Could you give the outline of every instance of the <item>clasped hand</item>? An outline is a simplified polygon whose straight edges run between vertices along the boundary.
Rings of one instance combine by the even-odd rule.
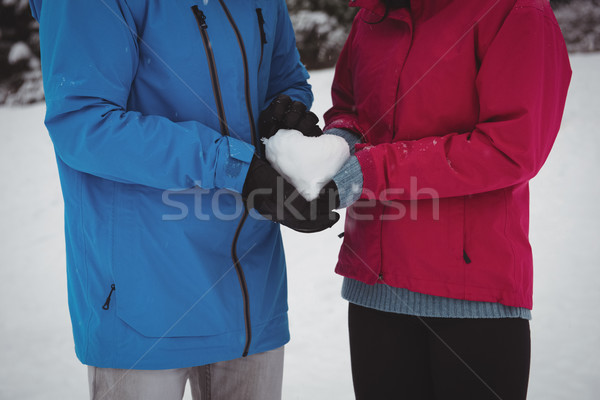
[[[340,218],[339,214],[333,211],[339,204],[339,198],[337,188],[333,181],[329,182],[321,191],[319,197],[312,201],[308,201],[302,197],[295,187],[284,178],[267,162],[254,155],[249,169],[242,193],[248,207],[253,208],[265,218],[279,223],[297,231],[307,233],[318,232],[333,226]],[[259,129],[262,137],[269,138],[275,134],[279,129],[296,129],[306,136],[321,136],[322,132],[318,125],[318,118],[313,112],[308,112],[305,105],[299,102],[293,102],[287,95],[280,95],[261,114],[259,118]]]

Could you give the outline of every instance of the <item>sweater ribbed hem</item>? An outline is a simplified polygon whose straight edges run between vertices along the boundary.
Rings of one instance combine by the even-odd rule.
[[[342,289],[342,297],[348,301],[358,305],[383,311],[424,317],[459,318],[520,318],[528,320],[532,320],[531,311],[525,308],[506,306],[499,303],[483,302],[455,299],[417,293],[403,288],[397,288],[382,284],[369,285],[354,279],[344,278]]]

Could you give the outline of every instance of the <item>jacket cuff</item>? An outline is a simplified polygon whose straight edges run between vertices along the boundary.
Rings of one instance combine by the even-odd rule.
[[[231,137],[227,136],[219,139],[224,141],[221,146],[217,159],[217,163],[215,173],[215,187],[227,189],[238,193],[242,192],[243,187],[255,149],[253,145]]]
[[[360,165],[363,177],[363,184],[362,186],[363,190],[360,198],[367,199],[366,193],[370,193],[372,195],[374,193],[377,186],[377,166],[374,159],[372,153],[371,155],[372,146],[368,145],[358,151],[355,156],[357,160]]]
[[[337,128],[338,129],[343,129],[355,132],[363,138],[363,131],[354,117],[355,116],[339,116],[338,118],[332,121],[327,122],[322,131],[326,131]]]
[[[363,176],[361,168],[356,156],[351,156],[333,178],[333,179],[338,189],[340,204],[339,208],[345,208],[349,206],[359,199],[361,195],[363,186]]]

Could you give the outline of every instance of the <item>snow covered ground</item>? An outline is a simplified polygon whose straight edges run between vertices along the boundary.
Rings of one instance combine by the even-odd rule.
[[[597,175],[600,170],[600,54],[572,56],[574,74],[561,133],[546,166],[531,184],[532,196],[531,237],[535,254],[536,269],[534,318],[532,322],[533,355],[529,398],[536,400],[592,400],[600,397],[600,254],[598,226],[600,219],[600,188]],[[2,217],[0,227],[0,399],[81,399],[87,396],[87,370],[75,359],[67,307],[62,228],[62,201],[52,147],[42,124],[44,105],[19,108],[0,108],[0,212]],[[284,399],[351,399],[352,393],[346,326],[346,304],[339,296],[341,280],[333,271],[340,242],[336,235],[343,229],[341,223],[326,233],[303,235],[288,230],[284,232],[289,268],[290,313],[292,340],[287,347],[284,383]],[[312,81],[317,101],[314,110],[319,116],[329,107],[332,70],[313,72]]]

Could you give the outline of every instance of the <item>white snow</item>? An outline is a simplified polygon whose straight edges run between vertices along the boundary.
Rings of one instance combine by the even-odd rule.
[[[600,87],[600,54],[572,56],[574,75],[561,132],[547,164],[531,183],[531,239],[535,256],[535,301],[532,324],[532,360],[529,400],[597,400],[600,387],[600,254],[598,222],[600,218],[600,188],[597,177],[600,166],[600,116],[598,112]],[[43,126],[44,106],[36,105],[19,108],[0,107],[0,186],[2,190],[0,201],[0,389],[0,399],[86,399],[88,394],[86,369],[75,359],[67,306],[62,210],[62,202],[52,146]],[[341,222],[323,233],[305,235],[285,229],[283,233],[288,262],[290,319],[292,339],[286,350],[283,399],[340,400],[353,398],[346,324],[347,303],[340,298],[341,278],[333,272],[341,240],[336,237],[344,228]],[[313,72],[311,82],[315,91],[315,113],[320,116],[330,105],[330,86],[333,70]]]
[[[267,159],[276,170],[293,185],[304,198],[310,201],[317,198],[321,189],[333,178],[350,156],[348,143],[342,138],[334,135],[322,135],[318,137],[307,137],[297,130],[281,129],[272,138],[262,140],[265,145]]]
[[[27,60],[32,56],[32,52],[25,42],[18,42],[11,46],[8,56],[8,60],[9,64],[13,65],[22,60]]]

